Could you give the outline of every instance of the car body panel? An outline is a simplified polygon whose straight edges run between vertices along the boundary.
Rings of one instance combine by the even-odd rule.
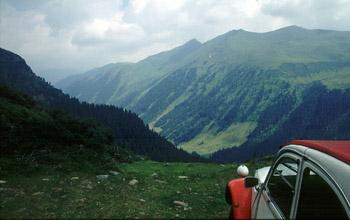
[[[253,208],[255,209],[254,212],[252,212],[251,218],[258,219],[273,219],[280,218],[280,216],[278,216],[276,212],[272,212],[271,209],[275,209],[275,208],[271,202],[271,201],[266,193],[266,192],[262,193],[258,193],[257,195],[256,206]]]
[[[250,188],[246,188],[244,184],[244,178],[238,178],[240,179],[231,180],[228,184],[228,188],[230,192],[231,196],[231,201],[233,214],[233,218],[236,219],[249,219],[251,216],[251,205],[252,189]]]

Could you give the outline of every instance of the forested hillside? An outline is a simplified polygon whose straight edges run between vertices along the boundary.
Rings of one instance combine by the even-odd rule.
[[[48,110],[60,110],[68,113],[77,119],[93,119],[111,131],[114,143],[127,148],[137,154],[148,156],[149,158],[160,161],[191,161],[202,160],[198,157],[187,153],[181,150],[176,149],[174,145],[158,134],[150,130],[136,114],[124,109],[106,105],[98,105],[79,102],[76,98],[71,98],[49,84],[43,79],[36,76],[22,58],[6,50],[0,49],[0,84],[20,91],[31,97],[44,108]],[[26,134],[22,134],[31,136],[30,133]]]
[[[261,120],[258,121],[259,127],[249,136],[248,141],[238,148],[223,149],[213,154],[211,157],[214,161],[226,162],[233,161],[242,162],[253,158],[255,159],[265,155],[274,153],[280,146],[288,141],[296,139],[333,140],[350,140],[350,89],[338,90],[329,90],[319,82],[315,82],[302,92],[301,105],[295,105],[296,100],[293,100],[293,97],[281,97],[279,101],[265,110],[262,114]],[[270,135],[268,132],[271,127],[275,127],[276,131]],[[279,117],[283,117],[286,119],[279,122]]]
[[[113,169],[116,162],[127,162],[135,159],[136,157],[122,147],[113,143],[113,137],[110,131],[90,120],[86,120],[82,121],[74,119],[68,115],[60,111],[49,111],[45,110],[36,104],[33,99],[28,96],[12,90],[6,87],[0,86],[0,131],[1,169],[4,175],[17,167],[21,169],[26,166],[41,165],[55,167],[61,169],[73,169],[84,166],[88,167],[93,171],[98,171],[102,169]],[[7,169],[7,164],[16,164],[9,166],[12,168]]]
[[[166,54],[170,57],[182,48],[188,48],[189,43],[169,51],[151,57],[134,64],[128,64],[129,67],[147,70],[145,63],[152,63],[154,72],[145,72],[152,80],[146,87],[137,87],[141,91],[130,91],[126,89],[123,100],[117,99],[112,94],[118,94],[119,88],[131,88],[122,82],[127,78],[137,78],[141,74],[131,71],[125,71],[119,68],[121,64],[112,64],[66,80],[59,84],[67,93],[89,102],[102,102],[120,105],[136,112],[155,130],[187,151],[209,156],[220,150],[235,147],[241,148],[222,151],[214,155],[215,160],[235,160],[239,158],[251,158],[257,155],[266,154],[276,151],[280,145],[293,138],[350,139],[347,124],[349,117],[348,108],[349,104],[350,72],[350,31],[310,30],[295,26],[291,26],[270,32],[257,33],[240,30],[233,30],[204,43],[189,48],[181,59],[174,58],[171,65],[163,60]],[[98,85],[92,90],[88,89],[89,85]]]

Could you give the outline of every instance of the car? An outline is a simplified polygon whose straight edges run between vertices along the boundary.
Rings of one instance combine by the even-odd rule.
[[[241,178],[234,179],[228,182],[226,189],[226,201],[231,205],[231,209],[229,219],[293,219],[297,218],[310,219],[350,219],[350,141],[328,141],[306,140],[294,140],[281,147],[275,157],[273,165],[269,167],[264,167],[256,171],[254,176],[245,176],[249,173],[245,171],[243,166],[238,167],[238,173],[241,174]]]

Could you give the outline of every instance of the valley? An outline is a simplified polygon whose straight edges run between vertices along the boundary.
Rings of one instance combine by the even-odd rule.
[[[270,154],[276,151],[279,145],[293,139],[350,138],[349,133],[343,126],[350,112],[343,107],[349,105],[348,92],[350,88],[350,35],[349,31],[313,30],[306,29],[296,26],[290,26],[270,32],[257,33],[240,30],[233,30],[203,43],[192,40],[176,48],[149,57],[136,63],[120,64],[109,64],[82,74],[70,77],[56,84],[59,88],[71,95],[91,103],[106,103],[124,107],[136,112],[152,129],[169,140],[177,146],[189,152],[194,152],[206,157],[216,157],[216,152],[223,150],[233,158],[241,157],[228,152],[241,152],[233,148],[241,148],[248,152],[241,158],[250,159],[256,155]],[[314,115],[298,114],[298,109],[310,106],[305,111],[315,111],[312,106],[307,105],[307,93],[311,89],[316,94],[323,94],[325,99],[327,94],[338,93],[342,95],[344,101],[316,117],[323,118],[332,111],[335,122],[332,126],[338,130],[337,136],[324,135],[325,127],[319,127],[314,130],[308,128],[306,124],[295,126],[286,124],[292,114],[304,121],[310,121]],[[287,126],[292,126],[296,131],[282,130]],[[323,105],[331,105],[331,99]],[[283,137],[279,133],[287,133]]]

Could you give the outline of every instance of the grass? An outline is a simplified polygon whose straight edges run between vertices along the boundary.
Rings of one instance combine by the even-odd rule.
[[[228,164],[174,163],[162,163],[150,161],[142,161],[118,164],[115,169],[121,173],[103,180],[98,180],[94,171],[82,167],[76,171],[69,172],[47,167],[17,167],[11,171],[2,172],[15,164],[6,160],[1,159],[1,179],[7,182],[0,184],[1,207],[0,212],[0,218],[109,218],[134,219],[138,218],[145,219],[149,218],[172,219],[176,218],[197,219],[203,218],[210,219],[226,219],[230,207],[225,203],[224,194],[227,181],[235,177],[236,165]],[[187,206],[176,205],[173,201],[181,201],[187,203]],[[134,179],[138,180],[137,184],[130,186],[129,182]],[[259,165],[249,165],[252,170]],[[99,174],[108,174],[107,170]],[[186,176],[183,180],[178,176]]]
[[[297,76],[291,77],[287,75],[287,77],[283,77],[281,78],[285,80],[292,84],[309,84],[313,82],[318,81],[325,85],[327,88],[331,90],[336,89],[346,89],[350,87],[350,68],[347,67],[342,69],[333,71],[324,71],[317,73],[309,74],[305,76]]]
[[[188,142],[184,143],[185,144],[180,145],[181,148],[189,152],[196,152],[201,155],[208,155],[213,153],[219,150],[235,146],[239,146],[244,143],[247,139],[248,135],[254,130],[257,125],[257,122],[245,122],[243,123],[235,123],[233,124],[225,130],[218,133],[216,133],[211,130],[203,129],[203,131],[195,137]]]
[[[176,106],[180,104],[188,98],[187,96],[182,95],[175,100],[163,111],[153,120],[149,123],[150,128],[156,132],[160,134],[163,128],[155,126],[156,124],[159,120],[161,118],[170,112],[174,110]]]

